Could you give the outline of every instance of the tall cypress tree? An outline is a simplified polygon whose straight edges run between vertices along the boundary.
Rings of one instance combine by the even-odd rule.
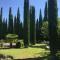
[[[42,17],[41,8],[40,10],[39,21],[39,37],[38,35],[40,41],[42,39],[40,38],[42,33],[41,31],[42,25]]]
[[[32,6],[30,8],[30,43],[34,45],[36,41],[34,40],[36,40],[35,37],[35,8],[36,7]]]
[[[22,22],[20,22],[20,39],[23,39],[23,29]]]
[[[17,19],[15,15],[14,20],[14,34],[17,34],[17,30],[16,32],[17,28],[16,30],[17,24]]]
[[[16,27],[16,32],[18,35],[19,38],[20,36],[20,12],[18,7],[17,16]]]
[[[12,10],[10,6],[9,11],[9,17],[8,28],[8,33],[12,34],[13,32],[13,19]]]
[[[6,35],[8,30],[7,27],[7,19],[6,17],[5,26],[5,31],[6,29],[5,33]]]
[[[7,33],[7,19],[6,21],[4,17],[3,22],[2,28],[3,34],[3,38],[4,40]]]
[[[58,45],[57,40],[58,42],[57,37],[57,11],[58,13],[57,8],[57,0],[48,0],[48,16],[49,28],[49,35],[50,47],[51,54],[56,54],[57,50],[57,46],[58,48],[57,43]]]
[[[39,34],[38,36],[39,32],[39,22],[37,18],[36,25],[36,42],[39,43]]]
[[[29,46],[28,33],[28,26],[29,22],[28,24],[29,20],[29,0],[24,0],[24,46],[27,47]]]
[[[47,21],[48,19],[48,10],[47,1],[45,5],[44,16],[44,21]]]
[[[0,14],[0,40],[2,37],[2,9],[1,7]]]

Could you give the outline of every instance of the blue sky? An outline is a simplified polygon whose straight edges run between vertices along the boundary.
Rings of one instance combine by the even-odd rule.
[[[23,10],[24,4],[24,0],[0,0],[0,8],[3,7],[3,19],[4,17],[7,18],[8,17],[9,9],[9,7],[12,7],[12,12],[14,16],[16,15],[18,7],[20,8],[20,17],[22,22],[23,20]],[[36,16],[36,20],[38,18],[39,14],[40,7],[42,11],[42,16],[44,16],[44,12],[45,2],[48,0],[28,0],[30,1],[30,5],[31,5],[35,6],[36,14],[35,12]],[[60,2],[59,4],[60,0],[56,0],[58,1],[58,15],[60,18]]]

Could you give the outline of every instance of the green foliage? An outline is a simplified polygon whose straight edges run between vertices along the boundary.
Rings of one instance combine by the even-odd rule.
[[[60,19],[58,19],[58,29],[57,30],[58,34],[58,38],[60,38]]]
[[[46,35],[47,38],[49,32],[48,29],[48,21],[43,21],[42,25],[42,29],[41,30],[43,35]],[[57,39],[60,39],[60,19],[58,17],[57,23],[58,21],[57,27],[58,27],[57,31],[58,35]]]
[[[29,46],[29,42],[28,39],[29,41],[28,37],[29,35],[28,34],[29,30],[28,30],[29,18],[29,0],[24,0],[24,46],[27,47]]]
[[[36,34],[37,32],[36,36],[38,43],[40,43],[42,39],[41,35],[42,35],[41,29],[42,27],[42,15],[41,10],[40,8],[39,20],[40,21],[36,22],[37,26],[36,24]]]
[[[3,33],[3,38],[4,40],[7,33],[7,19],[6,22],[4,18],[3,21],[2,26],[3,28],[2,27],[3,32],[2,35]]]
[[[34,40],[36,40],[35,37],[35,31],[36,33],[35,28],[35,8],[36,7],[32,6],[30,8],[30,43],[34,45],[36,41]]]
[[[12,38],[10,39],[17,38],[18,38],[18,35],[14,34],[8,34],[7,33],[6,38]]]
[[[48,41],[48,32],[49,34],[48,29],[48,21],[43,21],[43,22],[42,26],[41,31],[43,35],[43,39],[46,40],[47,39]]]
[[[18,7],[17,15],[16,26],[16,33],[18,36],[19,39],[20,35],[20,12]]]
[[[21,43],[19,42],[16,43],[16,48],[20,48],[21,47]]]
[[[13,20],[12,9],[10,7],[9,12],[9,17],[8,28],[8,33],[11,33],[12,35],[13,31]]]
[[[36,42],[40,41],[39,40],[39,22],[37,18],[36,25]]]
[[[23,39],[23,23],[21,21],[20,26],[20,39]]]
[[[2,31],[3,33],[2,28],[2,9],[1,7],[0,14],[0,39],[2,39]]]
[[[42,21],[42,13],[40,8],[40,10],[39,21],[39,29],[40,33],[41,33]]]
[[[57,6],[57,0],[48,0],[48,23],[49,31],[49,35],[50,47],[51,54],[56,54],[58,45],[57,34],[57,15],[58,17],[57,13],[58,15]],[[52,13],[52,14],[51,15],[51,13]]]
[[[10,42],[10,48],[12,48],[12,42]]]
[[[15,31],[17,31],[16,26],[17,28],[17,21],[16,23],[17,19],[15,15],[14,20],[14,34],[18,33]]]
[[[44,16],[44,21],[47,21],[48,19],[48,10],[47,1],[45,5]]]

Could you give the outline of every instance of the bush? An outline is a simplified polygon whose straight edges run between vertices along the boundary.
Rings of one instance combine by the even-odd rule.
[[[21,43],[19,42],[16,43],[16,48],[20,48],[21,47]]]
[[[10,41],[10,48],[12,48],[12,43]]]

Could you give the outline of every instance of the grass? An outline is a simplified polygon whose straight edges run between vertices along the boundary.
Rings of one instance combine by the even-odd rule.
[[[37,44],[35,45],[36,46],[27,48],[19,49],[0,49],[0,54],[9,55],[13,56],[14,59],[19,59],[32,58],[41,57],[46,56],[49,52],[50,51],[43,48],[34,47],[37,46],[41,46],[39,47],[47,45],[45,44]]]

